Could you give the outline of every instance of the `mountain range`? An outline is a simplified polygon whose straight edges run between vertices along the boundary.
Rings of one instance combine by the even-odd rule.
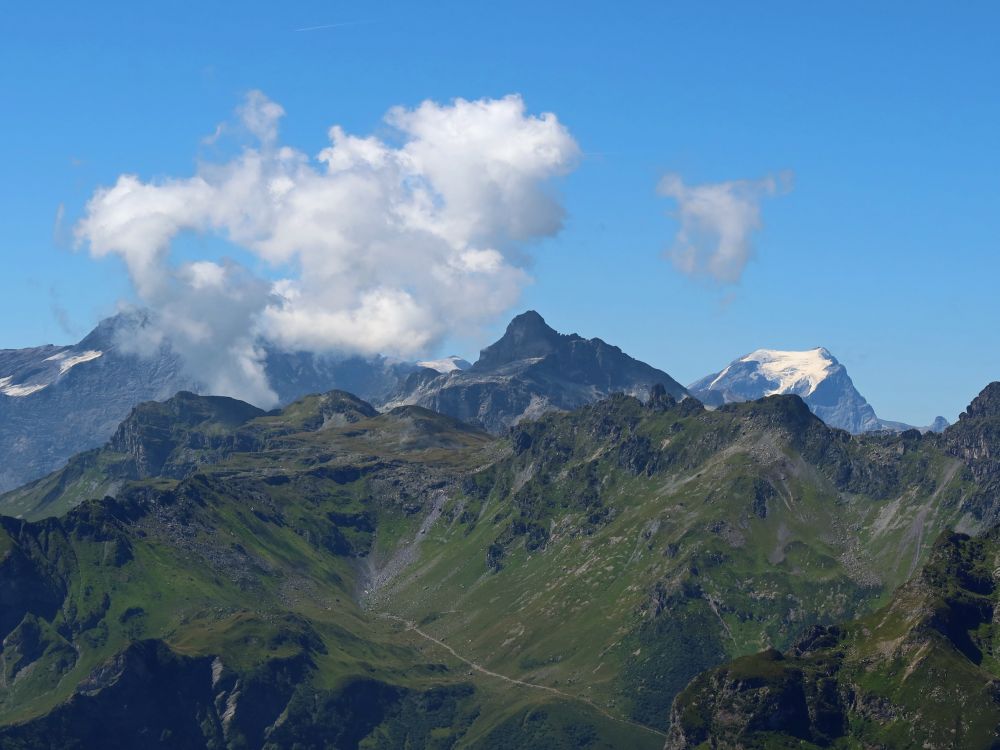
[[[571,409],[618,391],[643,395],[656,383],[678,396],[686,391],[668,375],[634,359],[600,340],[562,335],[549,328],[538,314],[530,311],[514,319],[501,339],[484,350],[474,366],[456,357],[421,363],[396,362],[382,357],[331,357],[302,352],[266,351],[265,370],[282,406],[305,395],[343,388],[382,408],[406,404],[420,404],[498,433],[521,419],[539,415],[551,409]],[[204,392],[205,388],[186,372],[182,361],[166,342],[139,355],[134,344],[150,321],[143,313],[128,313],[105,320],[76,346],[0,351],[0,397],[0,491],[13,488],[58,468],[76,453],[102,444],[136,404],[148,400],[162,400],[181,390]]]
[[[9,489],[39,477],[63,465],[73,454],[99,445],[106,441],[134,406],[146,400],[163,400],[182,390],[205,391],[198,381],[185,370],[181,359],[166,342],[139,349],[136,342],[143,340],[150,321],[142,311],[119,314],[103,321],[75,346],[50,346],[0,351],[0,438],[0,490]],[[340,387],[377,401],[395,389],[401,377],[415,366],[378,357],[327,358],[309,353],[268,350],[265,363],[270,383],[283,405],[301,396]]]
[[[666,373],[630,357],[617,348],[599,339],[585,339],[576,334],[564,335],[549,327],[537,312],[529,311],[514,318],[500,339],[483,350],[475,364],[469,367],[443,371],[424,369],[411,373],[385,405],[388,409],[398,405],[416,404],[477,425],[497,434],[526,419],[534,419],[551,410],[570,410],[619,392],[646,398],[654,386],[661,385],[671,396],[684,397],[686,390]]]
[[[339,357],[265,349],[265,370],[281,406],[304,396],[339,388],[356,394],[382,410],[402,405],[420,405],[499,434],[523,420],[535,418],[551,410],[570,410],[619,392],[646,398],[656,384],[676,399],[690,394],[712,407],[777,394],[800,394],[812,411],[829,424],[856,433],[874,430],[905,430],[908,425],[882,420],[854,387],[844,367],[823,348],[800,353],[759,350],[684,388],[667,373],[636,360],[602,340],[557,333],[533,310],[513,318],[502,338],[482,351],[474,365],[458,357],[412,363],[377,357]],[[102,445],[134,406],[146,400],[162,400],[181,390],[202,393],[206,391],[166,341],[139,352],[136,342],[145,338],[150,322],[146,313],[135,311],[108,318],[76,345],[0,351],[0,437],[0,491],[12,489],[62,466],[73,454]],[[939,431],[948,424],[941,417],[929,429]]]
[[[823,746],[847,740],[899,748],[902,735],[934,748],[950,736],[969,748],[1000,727],[989,708],[993,645],[990,531],[1000,519],[1000,384],[990,385],[943,435],[913,431],[855,436],[827,426],[794,394],[707,408],[654,382],[645,400],[619,392],[571,410],[553,409],[497,435],[414,403],[384,410],[343,391],[308,396],[271,413],[232,399],[185,394],[136,406],[102,447],[79,455],[52,475],[0,497],[0,743],[3,747],[338,748],[606,748]],[[964,668],[963,677],[916,717],[913,696],[933,687],[940,665]],[[524,347],[516,325],[507,346],[521,362],[549,356]]]

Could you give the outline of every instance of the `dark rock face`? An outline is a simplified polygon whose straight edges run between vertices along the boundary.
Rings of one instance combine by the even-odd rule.
[[[979,487],[969,504],[974,514],[988,525],[1000,524],[1000,446],[1000,382],[994,382],[987,386],[972,402],[956,423],[945,430],[943,436],[951,453],[964,461]]]
[[[388,405],[416,404],[483,427],[492,433],[500,433],[522,420],[536,417],[548,411],[574,409],[619,391],[647,399],[656,385],[662,386],[663,395],[679,399],[686,395],[685,389],[666,373],[634,359],[601,340],[561,334],[549,327],[537,312],[529,311],[513,319],[502,338],[482,351],[476,363],[468,370],[437,374],[424,368],[412,374]]]
[[[92,673],[79,687],[79,692],[68,702],[41,721],[0,730],[0,742],[27,748],[54,746],[73,748],[95,747],[116,748],[136,747],[135,738],[145,735],[153,741],[152,746],[166,748],[195,748],[224,742],[223,728],[214,704],[211,658],[188,658],[175,655],[160,641],[139,641]]]
[[[123,313],[103,321],[78,344],[71,346],[47,346],[18,350],[0,350],[0,493],[42,476],[62,466],[71,456],[104,443],[138,403],[165,400],[181,390],[205,392],[184,370],[182,363],[166,344],[140,355],[131,350],[149,325],[148,316],[141,312]],[[310,393],[320,393],[341,387],[367,400],[382,401],[415,366],[378,357],[337,359],[297,352],[268,351],[265,362],[269,380],[283,405]]]
[[[149,402],[138,405],[115,432],[108,444],[110,450],[127,455],[128,459],[122,468],[123,475],[130,479],[141,479],[159,475],[181,479],[191,467],[178,453],[179,449],[189,448],[200,451],[213,450],[225,453],[237,447],[230,430],[266,412],[244,402],[224,397],[200,397],[185,390],[165,402]],[[226,431],[220,433],[213,428],[220,428]]]

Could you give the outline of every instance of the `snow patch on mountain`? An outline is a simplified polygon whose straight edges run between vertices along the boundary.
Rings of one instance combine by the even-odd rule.
[[[64,353],[60,362],[60,367],[59,376],[63,375],[77,365],[94,360],[102,356],[104,352],[97,350],[90,350],[67,358]]]
[[[46,357],[32,366],[30,362],[22,365],[21,371],[0,379],[0,394],[10,397],[23,398],[43,390],[57,381],[75,366],[95,360],[105,353],[100,350],[89,349],[77,353],[71,348],[66,348]]]
[[[744,357],[740,361],[758,363],[760,370],[767,379],[778,384],[765,395],[772,395],[793,393],[803,396],[811,395],[822,381],[827,379],[835,362],[827,349],[820,347],[804,351],[787,351],[760,349]]]
[[[415,363],[420,367],[431,369],[441,373],[446,373],[468,369],[472,365],[466,360],[454,355],[442,359],[434,360],[422,361]]]
[[[22,384],[11,384],[12,375],[4,378],[0,378],[0,394],[12,397],[25,397],[37,392],[47,387],[48,383]]]

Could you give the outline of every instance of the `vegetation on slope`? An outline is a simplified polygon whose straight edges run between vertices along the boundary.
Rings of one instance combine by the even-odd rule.
[[[105,448],[79,457],[62,471],[0,499],[0,508],[24,519],[0,519],[0,744],[13,747],[73,746],[254,747],[661,747],[670,723],[670,704],[691,678],[730,659],[772,647],[787,650],[804,632],[873,611],[924,562],[934,536],[949,525],[975,532],[990,523],[995,412],[975,406],[949,434],[853,437],[825,426],[795,397],[779,397],[707,411],[691,398],[678,403],[660,389],[647,403],[623,396],[521,425],[499,440],[424,408],[407,406],[383,414],[339,391],[304,399],[279,412],[261,414],[235,402],[180,395],[164,404],[140,406]]]
[[[858,438],[826,427],[795,397],[776,397],[708,412],[692,399],[678,403],[661,392],[647,404],[621,395],[568,414],[553,414],[514,429],[509,436],[510,454],[471,475],[443,508],[442,518],[421,543],[419,559],[368,594],[367,606],[402,614],[496,671],[570,692],[637,722],[665,730],[672,698],[694,675],[724,660],[769,646],[785,647],[813,624],[829,624],[875,608],[916,569],[939,530],[951,524],[975,529],[981,522],[965,505],[974,492],[966,467],[940,446],[938,437],[915,434]],[[396,547],[377,541],[370,562],[391,567]]]
[[[942,532],[924,569],[896,593],[884,609],[847,625],[815,628],[784,654],[774,649],[741,658],[698,677],[681,693],[674,706],[669,748],[885,747],[896,748],[988,748],[1000,743],[1000,638],[996,617],[998,598],[996,571],[1000,569],[1000,537],[995,531],[980,538]]]

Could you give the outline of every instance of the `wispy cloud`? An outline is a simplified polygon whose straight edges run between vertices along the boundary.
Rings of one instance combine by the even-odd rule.
[[[312,26],[293,29],[293,32],[307,32],[363,25],[370,25],[378,22],[374,20],[358,20],[354,21],[349,21]]]
[[[72,322],[72,318],[67,310],[61,303],[59,295],[54,286],[49,288],[50,306],[50,311],[62,332],[70,336],[76,336],[78,332]]]
[[[64,225],[65,213],[65,207],[64,203],[60,202],[56,209],[53,225],[53,229],[52,233],[53,243],[58,246],[63,244],[65,240],[65,229]]]
[[[687,186],[679,175],[667,174],[658,184],[658,193],[676,201],[677,209],[673,215],[679,223],[678,231],[665,253],[679,271],[689,276],[706,276],[724,284],[738,283],[754,251],[750,237],[761,227],[760,206],[764,198],[784,193],[791,189],[792,173],[784,172],[776,176],[768,176],[758,180],[740,180]]]

